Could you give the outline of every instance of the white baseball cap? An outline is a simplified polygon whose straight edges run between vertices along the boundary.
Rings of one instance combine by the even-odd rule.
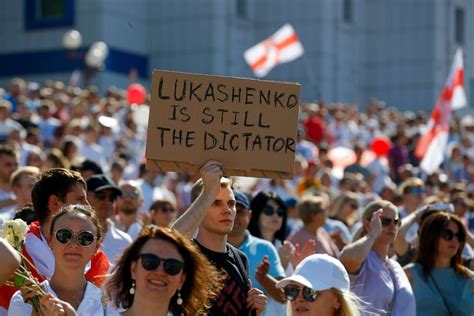
[[[289,277],[283,279],[276,284],[276,288],[282,288],[289,284],[292,281],[307,287],[315,291],[321,291],[333,288],[349,291],[350,285],[349,277],[347,271],[339,260],[326,254],[315,254],[305,258],[296,268],[294,273]]]

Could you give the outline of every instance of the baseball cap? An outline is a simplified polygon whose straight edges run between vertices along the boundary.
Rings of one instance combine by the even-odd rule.
[[[122,192],[115,184],[111,179],[103,174],[98,174],[100,175],[95,175],[90,177],[87,181],[87,187],[88,191],[96,193],[102,190],[108,189],[112,189],[117,195],[121,196]]]
[[[243,206],[244,208],[249,209],[250,209],[250,204],[248,199],[246,195],[242,192],[238,190],[233,190],[236,202],[236,204],[239,204]]]
[[[349,275],[340,261],[326,254],[315,254],[305,258],[296,268],[294,273],[289,277],[283,279],[276,284],[276,288],[282,288],[289,284],[292,281],[307,287],[315,291],[321,291],[333,288],[349,291],[350,286]]]
[[[298,198],[293,196],[292,196],[290,197],[289,197],[284,201],[287,207],[294,207],[296,206],[298,202]]]

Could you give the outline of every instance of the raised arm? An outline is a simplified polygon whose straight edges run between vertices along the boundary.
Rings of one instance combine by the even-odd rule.
[[[210,160],[203,165],[200,170],[201,177],[203,181],[203,188],[201,193],[185,212],[173,223],[172,228],[178,231],[189,238],[191,238],[205,216],[208,208],[213,204],[220,190],[220,179],[223,175],[220,162]]]
[[[347,245],[342,251],[340,256],[340,260],[347,269],[348,273],[353,274],[357,273],[368,255],[377,237],[380,235],[382,228],[380,217],[383,211],[379,210],[373,214],[370,224],[370,231],[367,235],[352,243]]]
[[[19,253],[12,247],[8,243],[5,239],[1,238],[0,239],[0,285],[2,285],[8,280],[12,277],[19,265],[21,260]]]
[[[401,256],[405,254],[409,249],[409,243],[406,239],[406,235],[408,231],[415,222],[419,222],[423,208],[410,214],[406,217],[402,219],[402,222],[400,227],[396,238],[394,242],[395,252],[396,250],[397,255]]]

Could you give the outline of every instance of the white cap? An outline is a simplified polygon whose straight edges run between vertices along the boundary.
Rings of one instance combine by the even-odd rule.
[[[283,288],[292,281],[298,283],[315,291],[321,291],[333,288],[348,291],[350,286],[349,276],[346,270],[340,261],[326,254],[315,254],[305,258],[296,268],[294,273],[289,277],[283,279],[276,284],[276,288]]]

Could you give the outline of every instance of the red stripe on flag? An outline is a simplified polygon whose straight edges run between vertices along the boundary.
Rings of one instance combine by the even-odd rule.
[[[297,33],[292,33],[290,37],[285,38],[284,40],[280,42],[275,44],[276,49],[279,50],[284,49],[284,48],[293,44],[299,41],[298,36],[295,34]]]
[[[266,63],[267,59],[267,55],[265,52],[256,62],[250,65],[251,69],[254,70],[255,70],[259,68],[264,64]]]
[[[455,86],[463,86],[464,84],[464,79],[463,81],[464,73],[464,72],[462,68],[457,71],[455,80],[454,85]]]

